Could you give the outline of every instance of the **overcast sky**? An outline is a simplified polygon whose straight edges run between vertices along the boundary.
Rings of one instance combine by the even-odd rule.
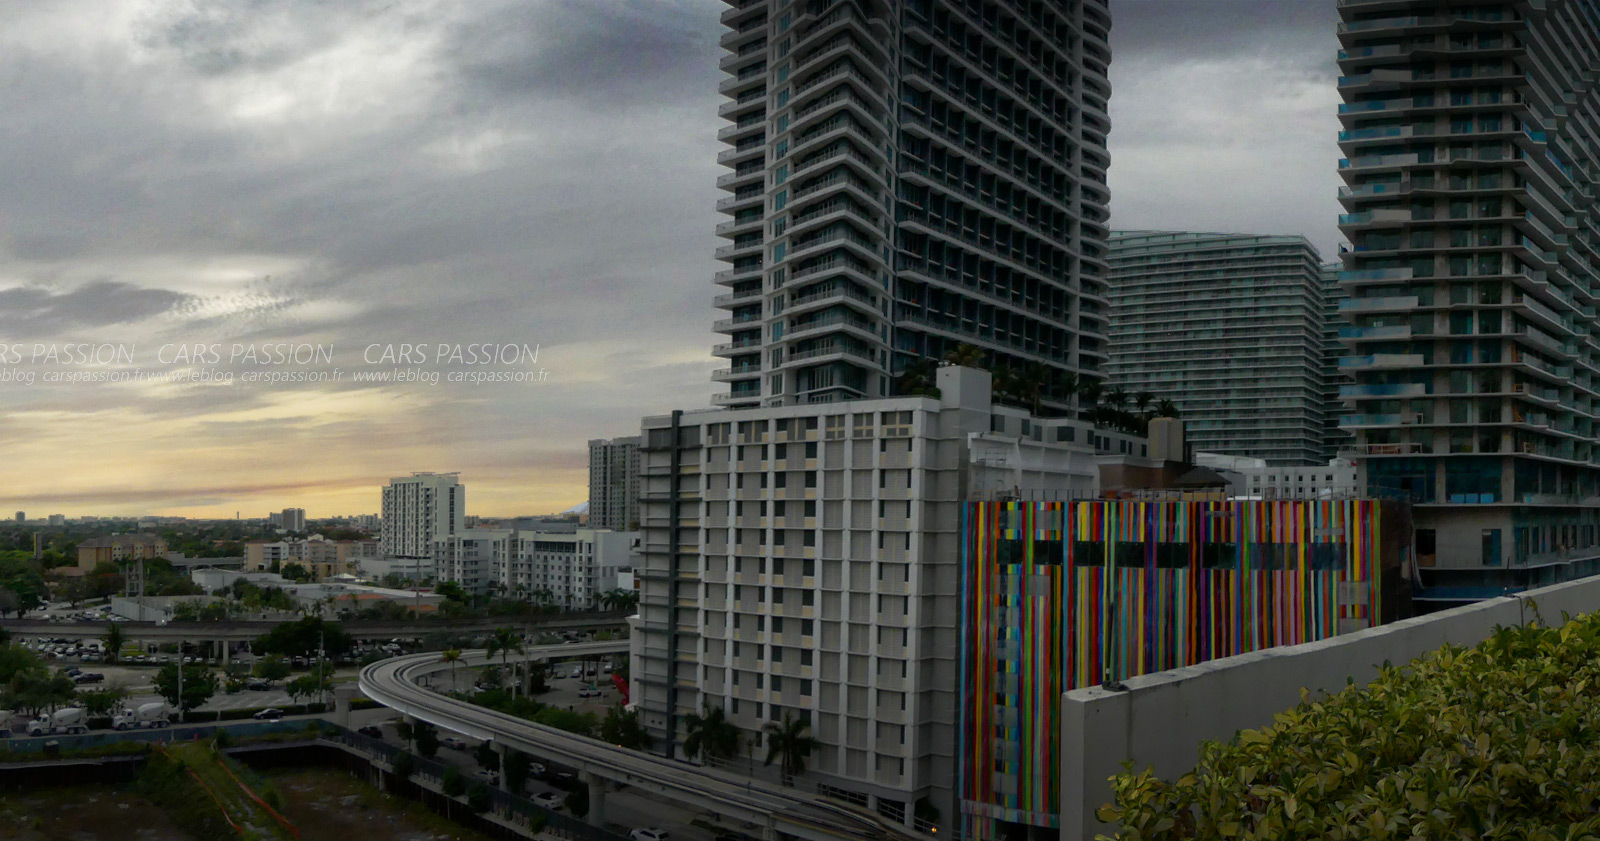
[[[313,517],[377,511],[383,481],[416,470],[461,471],[471,514],[559,511],[586,498],[586,439],[636,433],[640,417],[708,403],[715,250],[720,9],[718,0],[0,0],[0,303],[0,506],[43,514],[258,515],[296,505]],[[1305,234],[1329,257],[1337,250],[1335,10],[1332,1],[1113,0],[1112,226]],[[353,373],[401,368],[441,374],[544,370],[543,382],[355,383]],[[537,347],[538,359],[482,366],[439,358],[441,347],[472,343]],[[306,343],[332,353],[307,365],[258,363],[280,343]],[[233,374],[232,382],[183,382],[132,378],[181,370]],[[427,345],[421,366],[382,357],[402,345]],[[330,377],[328,382],[245,382],[260,373]],[[67,344],[113,347],[105,365]]]

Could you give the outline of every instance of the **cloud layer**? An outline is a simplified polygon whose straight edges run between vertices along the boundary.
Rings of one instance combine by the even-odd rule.
[[[562,510],[585,496],[585,439],[636,432],[641,415],[705,405],[711,393],[714,249],[719,12],[716,0],[473,0],[237,0],[80,0],[63,4],[0,0],[0,234],[0,345],[111,344],[136,348],[134,364],[0,363],[0,434],[8,444],[1,504],[42,513],[260,514],[293,505],[318,516],[376,511],[382,481],[415,470],[462,471],[475,514]],[[1112,225],[1306,233],[1328,252],[1335,242],[1333,14],[1308,4],[1121,1],[1114,6]],[[355,383],[366,346],[471,342],[536,344],[547,380],[533,383]],[[279,343],[332,346],[333,362],[265,369],[344,379],[249,385],[130,377],[221,366],[156,363],[162,350]],[[105,373],[103,382],[45,383],[45,374]],[[36,375],[32,385],[3,380],[7,369]]]

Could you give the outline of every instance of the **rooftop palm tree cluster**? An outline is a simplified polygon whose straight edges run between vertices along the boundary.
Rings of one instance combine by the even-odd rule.
[[[1043,416],[1044,401],[1069,402],[1075,397],[1079,416],[1100,425],[1142,435],[1152,417],[1178,417],[1178,407],[1170,400],[1157,400],[1155,395],[1142,391],[1130,394],[1119,387],[1106,388],[1099,380],[1081,379],[1075,374],[1040,364],[1014,369],[1004,365],[992,367],[986,364],[988,355],[980,347],[963,343],[948,352],[942,361],[951,365],[990,369],[993,379],[993,399],[998,403],[1026,407],[1036,416]],[[896,394],[939,397],[936,379],[939,362],[931,357],[922,357],[906,365],[896,382]]]

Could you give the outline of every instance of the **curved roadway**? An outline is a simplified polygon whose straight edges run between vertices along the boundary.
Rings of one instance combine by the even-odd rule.
[[[742,779],[719,770],[696,766],[604,743],[448,697],[417,685],[420,678],[452,668],[436,652],[391,658],[361,669],[359,688],[368,697],[402,713],[452,731],[499,744],[573,768],[582,773],[671,797],[723,815],[767,827],[768,839],[776,832],[814,841],[844,838],[884,841],[891,838],[924,838],[868,812],[800,791]],[[527,648],[532,659],[627,652],[628,640]],[[463,652],[461,662],[470,666],[497,663],[479,650]]]

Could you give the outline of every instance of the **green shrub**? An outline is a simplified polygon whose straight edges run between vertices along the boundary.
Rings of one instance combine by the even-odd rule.
[[[409,753],[402,752],[396,755],[392,762],[392,767],[394,775],[399,779],[404,780],[409,779],[415,770],[415,758]]]
[[[350,702],[350,710],[353,711],[373,709],[383,706],[378,702],[367,698],[353,698]]]
[[[484,782],[474,782],[467,791],[467,805],[475,813],[481,813],[489,811],[492,805],[491,793]]]
[[[1129,841],[1242,838],[1399,839],[1411,837],[1545,839],[1594,837],[1600,830],[1600,814],[1593,808],[1600,791],[1600,615],[1590,613],[1559,628],[1500,628],[1475,649],[1447,646],[1403,668],[1383,667],[1374,682],[1313,703],[1307,698],[1264,730],[1242,732],[1231,744],[1205,743],[1196,768],[1173,783],[1131,770],[1113,778],[1114,802],[1100,809],[1100,820],[1122,824],[1117,838]]]
[[[467,785],[466,781],[458,767],[450,766],[445,771],[441,779],[441,788],[444,794],[451,797],[458,797],[465,792]]]

